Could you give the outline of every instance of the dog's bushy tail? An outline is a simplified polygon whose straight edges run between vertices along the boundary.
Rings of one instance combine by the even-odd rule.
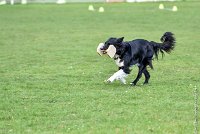
[[[162,54],[162,58],[164,54],[164,52],[169,53],[175,48],[176,39],[175,38],[173,33],[169,32],[165,32],[161,38],[162,39],[160,39],[162,43],[157,43],[152,41],[150,42],[153,47],[155,54],[156,59],[158,59],[159,50]]]

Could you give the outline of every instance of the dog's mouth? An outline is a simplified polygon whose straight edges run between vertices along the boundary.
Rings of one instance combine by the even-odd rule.
[[[104,54],[108,53],[105,51],[107,50],[102,49],[101,48],[101,52]]]
[[[106,54],[108,52],[104,51],[103,50],[103,54]]]

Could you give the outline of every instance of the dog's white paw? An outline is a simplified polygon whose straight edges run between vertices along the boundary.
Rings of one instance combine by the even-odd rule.
[[[107,83],[111,83],[115,80],[110,79],[109,80],[108,78]]]
[[[107,79],[107,83],[112,83],[112,81],[108,80]]]
[[[105,83],[112,83],[112,81],[108,79],[109,80],[104,80]]]

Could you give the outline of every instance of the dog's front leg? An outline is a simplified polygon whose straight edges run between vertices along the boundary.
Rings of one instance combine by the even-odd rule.
[[[112,75],[107,81],[108,83],[112,83],[117,77],[119,71],[118,71]]]
[[[120,78],[117,80],[119,80],[124,84],[126,84],[126,79],[124,78]]]
[[[113,74],[107,81],[107,82],[111,83],[115,80],[119,80],[123,83],[126,84],[126,82],[125,77],[129,74],[126,74],[121,68],[120,70]]]

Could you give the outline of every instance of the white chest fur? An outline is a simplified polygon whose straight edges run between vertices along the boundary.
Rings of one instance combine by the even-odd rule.
[[[119,67],[125,66],[124,65],[124,61],[121,61],[120,57],[119,59],[118,57],[115,61],[116,65]]]

